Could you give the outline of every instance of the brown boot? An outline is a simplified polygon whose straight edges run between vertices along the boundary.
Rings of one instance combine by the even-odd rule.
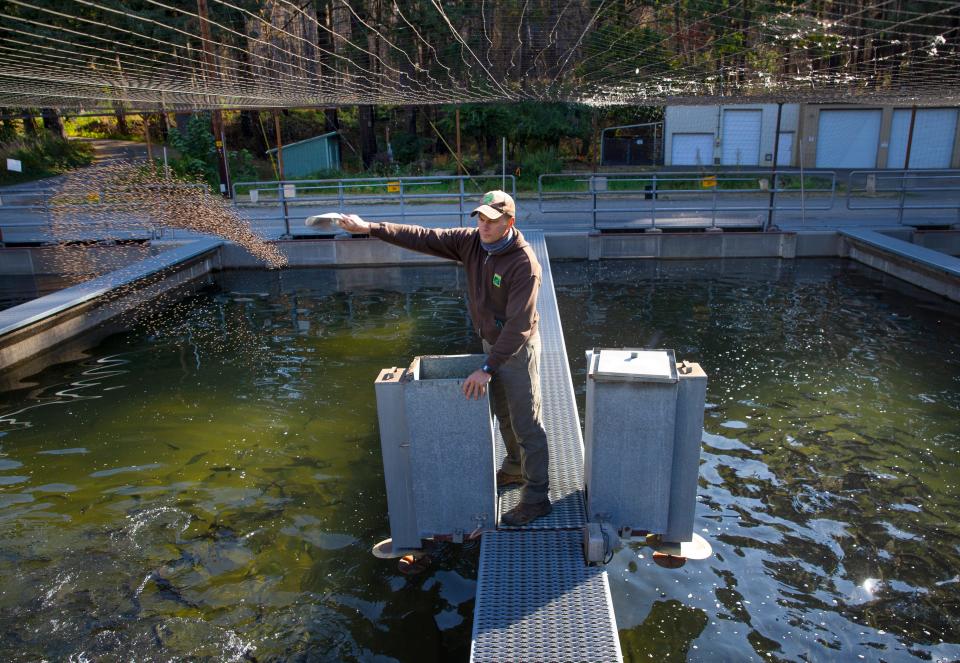
[[[509,474],[499,469],[496,474],[496,482],[497,488],[502,488],[513,485],[521,485],[525,482],[521,474]]]
[[[501,524],[514,527],[521,526],[529,523],[540,517],[547,515],[552,512],[552,506],[549,500],[535,503],[526,503],[522,502],[512,509],[501,516]]]

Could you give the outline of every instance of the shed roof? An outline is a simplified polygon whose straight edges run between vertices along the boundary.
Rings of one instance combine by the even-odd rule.
[[[316,136],[292,143],[286,144],[282,146],[285,150],[295,146],[303,145],[315,141],[322,139],[326,139],[339,133],[336,131],[332,131],[321,135]],[[277,152],[277,147],[266,150],[268,154]]]

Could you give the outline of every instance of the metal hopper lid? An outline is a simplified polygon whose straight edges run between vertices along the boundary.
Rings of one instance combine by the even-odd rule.
[[[630,381],[674,383],[678,381],[678,376],[674,350],[646,350],[625,348],[623,349],[597,349],[593,351],[588,374],[594,379],[602,381]]]

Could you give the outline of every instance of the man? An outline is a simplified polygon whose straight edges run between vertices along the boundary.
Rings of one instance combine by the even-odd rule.
[[[339,225],[348,232],[369,234],[386,242],[427,254],[460,261],[466,270],[469,308],[474,326],[483,343],[486,360],[463,383],[463,393],[468,398],[481,398],[489,385],[492,404],[508,453],[496,476],[497,486],[522,485],[521,502],[501,517],[501,523],[512,526],[524,525],[552,511],[548,495],[548,452],[546,435],[541,422],[539,371],[540,343],[536,305],[541,278],[541,267],[532,249],[515,226],[515,204],[512,196],[498,190],[484,194],[481,205],[470,214],[477,217],[477,228],[434,229],[388,223],[369,223],[355,215],[343,216]]]

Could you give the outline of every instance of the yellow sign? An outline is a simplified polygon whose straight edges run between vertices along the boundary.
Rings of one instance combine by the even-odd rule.
[[[701,184],[702,188],[715,188],[717,185],[717,180],[716,176],[707,176],[701,179]]]
[[[387,183],[387,191],[390,193],[396,193],[400,192],[400,182],[396,181]]]
[[[86,196],[86,200],[89,202],[94,203],[100,202],[100,197],[98,193],[88,193]]]

